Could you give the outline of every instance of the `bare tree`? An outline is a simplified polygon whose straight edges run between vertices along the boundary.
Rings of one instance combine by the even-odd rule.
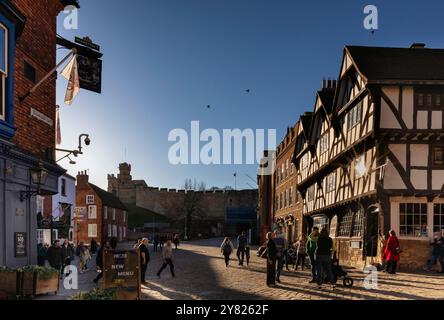
[[[184,202],[185,224],[185,237],[189,240],[191,233],[191,228],[193,220],[198,219],[203,219],[205,215],[204,211],[202,209],[202,205],[203,193],[206,189],[206,186],[204,182],[199,183],[195,180],[193,181],[189,178],[185,180],[185,184],[183,188],[185,191]]]

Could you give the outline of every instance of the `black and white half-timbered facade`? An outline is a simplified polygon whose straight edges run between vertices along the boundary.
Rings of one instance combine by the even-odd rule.
[[[444,49],[429,49],[418,43],[408,48],[365,47],[351,46],[345,47],[338,81],[330,81],[317,93],[314,111],[301,117],[305,124],[301,126],[293,160],[298,172],[297,187],[303,198],[303,215],[314,225],[329,228],[331,237],[335,239],[337,255],[342,263],[360,267],[381,260],[384,240],[390,229],[395,230],[400,240],[402,250],[400,268],[415,269],[423,266],[431,254],[429,242],[435,232],[441,232],[444,228]]]

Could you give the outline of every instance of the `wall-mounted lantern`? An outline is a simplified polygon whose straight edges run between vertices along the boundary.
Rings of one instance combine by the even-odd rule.
[[[43,162],[39,160],[38,165],[30,169],[30,172],[32,184],[36,185],[36,189],[32,190],[20,191],[20,201],[22,202],[30,198],[35,195],[40,195],[40,187],[46,183],[46,180],[48,176],[48,172],[45,168],[44,170]]]

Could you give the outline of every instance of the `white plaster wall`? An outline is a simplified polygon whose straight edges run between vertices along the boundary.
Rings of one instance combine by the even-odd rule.
[[[427,189],[427,170],[411,170],[411,181],[413,185],[414,188],[419,190],[423,190]]]
[[[423,144],[416,144],[410,146],[410,153],[411,151],[410,157],[411,165],[414,166],[426,166],[428,165],[428,161],[429,145]]]
[[[412,129],[413,127],[413,123],[414,101],[414,95],[413,88],[411,87],[405,87],[403,88],[402,97],[402,117],[408,129]]]

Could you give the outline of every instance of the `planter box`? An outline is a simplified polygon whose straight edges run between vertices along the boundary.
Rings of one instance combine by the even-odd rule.
[[[18,277],[18,273],[15,271],[0,271],[0,299],[7,299],[12,297],[16,297],[18,294],[18,283],[19,285]]]
[[[51,293],[56,294],[59,288],[59,274],[58,272],[48,275],[42,276],[35,272],[34,273],[28,272],[23,272],[21,279],[21,296],[34,296],[47,294]]]

